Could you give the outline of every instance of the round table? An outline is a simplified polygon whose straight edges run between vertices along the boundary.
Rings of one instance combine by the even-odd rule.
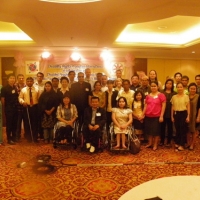
[[[166,177],[153,180],[144,183],[133,188],[120,197],[119,200],[144,200],[149,198],[158,197],[163,200],[200,200],[200,176],[174,176],[172,177]]]

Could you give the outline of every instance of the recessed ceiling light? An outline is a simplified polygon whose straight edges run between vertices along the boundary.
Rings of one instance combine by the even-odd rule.
[[[195,54],[195,51],[192,51],[193,54]]]
[[[64,3],[68,4],[83,3],[88,3],[100,1],[102,0],[39,0],[42,1],[54,3]]]
[[[163,29],[167,29],[167,26],[159,26],[158,28],[159,30]]]

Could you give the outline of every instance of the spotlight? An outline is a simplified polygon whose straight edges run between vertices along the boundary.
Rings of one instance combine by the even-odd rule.
[[[50,57],[52,55],[48,52],[46,51],[42,53],[41,57],[44,59],[46,59]]]
[[[104,61],[110,61],[112,57],[112,55],[109,50],[105,49],[105,51],[104,49],[100,56],[100,58]]]
[[[81,60],[81,55],[79,53],[75,52],[73,52],[70,57],[72,60],[72,61],[77,62]]]

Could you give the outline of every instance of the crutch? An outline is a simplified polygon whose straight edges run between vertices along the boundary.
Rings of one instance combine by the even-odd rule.
[[[28,107],[26,107],[28,119],[30,130],[32,141],[34,144],[33,136],[32,129],[30,121],[29,110],[28,112]]]

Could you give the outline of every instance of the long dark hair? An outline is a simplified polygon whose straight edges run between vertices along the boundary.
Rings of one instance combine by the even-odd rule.
[[[135,94],[134,92],[134,97],[133,106],[135,101],[136,102],[137,102],[136,97],[138,94],[141,94],[142,97],[141,102],[142,111],[144,108],[144,101],[145,97],[143,92],[140,90],[136,90]]]
[[[51,90],[48,92],[54,92],[52,84],[50,81],[48,81],[44,84],[47,85],[48,83],[51,87]],[[47,92],[45,88],[44,87],[44,92]]]
[[[175,91],[174,90],[174,83],[173,79],[167,79],[164,86],[164,91],[166,91],[166,84],[170,81],[172,84],[171,92]]]
[[[119,109],[119,102],[122,98],[124,100],[125,104],[124,109],[127,109],[128,107],[127,101],[125,97],[120,97],[117,101],[117,106]]]
[[[94,86],[93,92],[95,90],[95,86],[99,83],[101,86],[101,82],[99,81],[95,81]]]

